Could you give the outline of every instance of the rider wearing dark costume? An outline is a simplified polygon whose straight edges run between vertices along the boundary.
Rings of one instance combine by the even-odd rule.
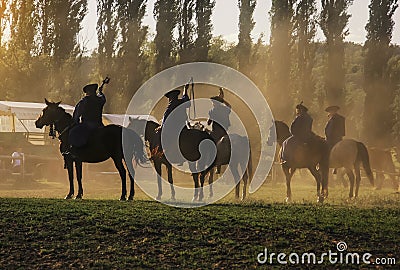
[[[304,102],[302,102],[296,106],[296,117],[292,123],[290,129],[291,132],[294,137],[304,143],[308,143],[313,137],[314,135],[312,131],[312,125],[313,121],[312,117],[308,114],[308,108],[301,104]]]
[[[281,163],[286,163],[287,159],[286,155],[291,156],[285,152],[287,142],[291,140],[288,140],[293,137],[295,139],[294,142],[298,142],[305,146],[316,136],[312,131],[312,125],[313,121],[312,117],[308,113],[308,108],[303,105],[303,101],[300,104],[296,105],[296,117],[292,123],[290,127],[290,131],[292,136],[283,143],[281,150]],[[282,154],[286,153],[285,155]]]
[[[105,95],[103,93],[100,87],[99,92],[96,96],[96,92],[98,88],[98,84],[89,84],[84,87],[83,91],[85,95],[77,104],[73,113],[73,118],[75,125],[70,132],[70,144],[76,147],[80,147],[84,146],[87,142],[92,131],[100,127],[104,127],[102,120],[102,112],[106,99]]]
[[[213,103],[213,108],[209,112],[209,118],[207,122],[208,126],[212,124],[212,129],[211,136],[216,140],[217,140],[228,134],[227,133],[227,129],[232,125],[230,121],[229,116],[231,112],[231,106],[224,98],[223,88],[219,88],[219,95],[211,97],[212,105]]]
[[[179,98],[180,90],[178,89],[173,90],[166,93],[164,96],[168,98],[168,105],[164,113],[162,121],[162,127],[165,123],[167,118],[173,110],[174,110],[179,106],[190,100],[188,94],[187,96],[187,91],[190,85],[186,85],[184,89],[182,98]],[[187,119],[187,114],[179,114],[175,120],[179,121],[180,123],[182,122],[184,123]],[[184,106],[187,107],[191,105],[188,102],[188,106]]]
[[[227,135],[227,131],[231,125],[230,121],[229,116],[231,112],[231,106],[224,98],[223,88],[219,88],[219,95],[211,97],[213,108],[209,112],[209,118],[207,122],[208,126],[212,124],[212,130],[211,135],[213,139],[216,143],[223,137]],[[221,170],[221,164],[217,168],[216,173],[219,174]],[[226,147],[231,147],[228,139],[227,141],[230,145]]]
[[[180,112],[174,115],[174,122],[169,122],[169,126],[165,126],[166,121],[170,114],[181,105],[184,105],[178,109],[181,110],[186,110],[186,108],[190,107],[190,99],[187,93],[189,87],[188,83],[184,88],[182,98],[179,98],[181,90],[177,89],[172,90],[163,95],[168,98],[168,104],[166,109],[164,113],[161,125],[157,131],[156,129],[156,135],[154,138],[155,141],[153,143],[156,147],[154,150],[156,155],[161,155],[163,150],[161,146],[161,130],[167,128],[165,132],[165,139],[169,140],[174,138],[168,138],[168,135],[176,129],[181,128],[185,124],[188,119],[186,112]]]
[[[329,119],[326,125],[325,130],[326,140],[330,150],[331,149],[332,149],[335,144],[342,140],[345,135],[345,117],[344,117],[336,112],[340,109],[339,106],[330,106],[325,109],[325,111],[329,113],[328,114]]]

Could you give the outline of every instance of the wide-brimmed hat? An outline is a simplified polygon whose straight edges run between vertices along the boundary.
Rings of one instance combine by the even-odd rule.
[[[86,93],[94,93],[96,92],[98,88],[98,84],[89,84],[83,87],[83,92]]]
[[[214,96],[210,98],[212,101],[217,101],[221,103],[225,102],[224,101],[222,97],[218,96]]]
[[[179,89],[176,89],[172,90],[164,94],[165,97],[170,98],[176,97],[179,96],[180,92],[180,90]]]
[[[308,108],[303,105],[303,100],[302,102],[296,105],[296,109],[297,109],[307,112],[308,110]]]
[[[335,105],[331,106],[330,106],[325,109],[326,112],[337,112],[340,108],[339,106]]]

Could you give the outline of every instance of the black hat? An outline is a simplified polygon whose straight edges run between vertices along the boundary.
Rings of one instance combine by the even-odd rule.
[[[164,95],[165,97],[170,98],[176,97],[180,94],[180,90],[179,89],[175,89],[173,90],[172,90],[168,92],[165,94]]]
[[[212,101],[217,101],[221,103],[225,102],[224,101],[222,97],[218,96],[214,96],[210,98]]]
[[[83,92],[86,93],[91,93],[91,94],[95,93],[98,88],[98,84],[89,84],[83,87]]]
[[[330,106],[325,109],[326,112],[337,112],[340,108],[339,106],[335,105],[331,106]]]
[[[303,110],[301,111],[307,112],[308,110],[308,108],[303,105],[303,100],[300,104],[296,105],[296,109]]]

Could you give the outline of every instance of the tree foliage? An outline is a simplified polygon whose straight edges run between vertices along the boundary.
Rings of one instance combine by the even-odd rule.
[[[156,64],[155,62],[156,72],[157,72],[167,68],[171,66],[175,63],[175,49],[174,51],[175,44],[173,36],[174,36],[174,30],[176,26],[178,21],[177,16],[178,4],[178,0],[159,0],[155,2],[154,11],[154,16],[156,20],[156,35],[154,40],[156,51]]]
[[[312,74],[312,70],[314,66],[314,61],[316,46],[314,42],[314,38],[316,33],[316,24],[317,18],[316,0],[299,0],[296,5],[294,19],[294,25],[296,44],[297,62],[295,66],[297,67],[295,71],[297,75],[297,95],[299,100],[313,101],[314,92],[315,88]]]
[[[276,119],[281,120],[289,120],[287,113],[287,108],[292,106],[290,84],[292,58],[291,57],[291,51],[293,44],[293,30],[294,0],[273,0],[271,9],[269,13],[271,18],[270,57],[268,72],[269,76],[269,88],[270,86],[269,102],[275,114]]]
[[[238,0],[238,4],[240,12],[239,19],[239,31],[237,49],[237,56],[239,64],[238,68],[243,74],[248,74],[250,66],[250,60],[252,45],[251,33],[255,25],[253,17],[254,10],[256,6],[256,0]]]
[[[322,8],[319,23],[326,39],[327,57],[327,66],[325,76],[325,87],[326,101],[328,105],[337,105],[341,107],[345,107],[344,96],[345,81],[344,58],[344,39],[349,33],[347,27],[350,16],[347,12],[348,7],[353,3],[353,0],[321,0]]]
[[[210,42],[212,38],[212,26],[211,17],[215,4],[215,0],[196,0],[196,5],[195,9],[196,13],[197,29],[197,38],[195,42],[196,52],[196,61],[208,61],[208,54],[210,46]]]
[[[394,0],[372,0],[369,6],[369,20],[366,26],[367,34],[367,40],[365,44],[366,55],[364,68],[365,80],[365,90],[366,94],[364,112],[364,126],[366,138],[369,142],[384,146],[391,143],[390,132],[393,128],[394,120],[393,112],[390,106],[394,98],[394,90],[390,87],[387,75],[387,65],[392,53],[389,46],[391,41],[394,23],[393,19],[393,15],[398,6],[398,1]],[[368,113],[373,110],[375,113]]]
[[[193,56],[195,44],[194,45],[195,37],[195,21],[194,23],[195,15],[195,7],[196,3],[195,0],[181,0],[180,4],[179,21],[179,26],[178,24],[179,29],[178,46],[179,62],[182,63],[189,62],[194,60]]]

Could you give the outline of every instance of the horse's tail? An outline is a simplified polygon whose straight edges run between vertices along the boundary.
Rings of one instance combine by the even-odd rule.
[[[136,163],[140,165],[141,164],[146,163],[148,160],[145,150],[144,143],[140,136],[134,131],[129,129],[124,128],[123,135],[124,148],[125,152],[124,151],[125,157],[130,159],[133,158]]]
[[[369,178],[371,185],[375,186],[374,185],[374,180],[372,171],[370,165],[369,156],[368,151],[365,145],[361,142],[356,142],[357,144],[357,161],[361,161],[368,178]]]

